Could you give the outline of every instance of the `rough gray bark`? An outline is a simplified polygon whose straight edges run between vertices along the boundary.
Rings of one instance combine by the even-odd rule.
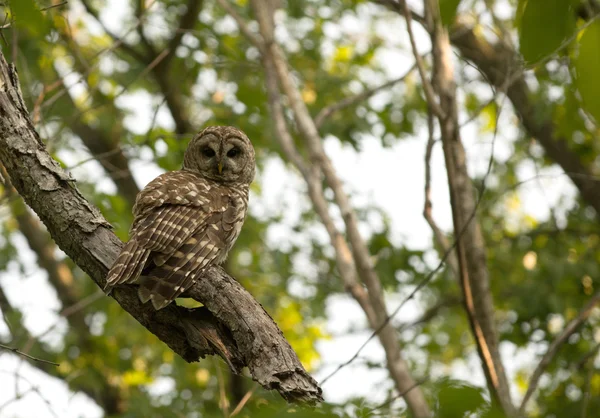
[[[247,365],[254,379],[265,388],[277,390],[286,400],[298,402],[316,402],[322,400],[320,387],[306,371],[274,322],[254,298],[220,268],[213,268],[197,281],[190,294],[207,308],[189,309],[173,305],[156,312],[149,304],[144,305],[139,301],[135,286],[125,286],[114,289],[111,295],[128,313],[189,363],[207,355],[220,354],[236,373]],[[50,157],[32,124],[22,98],[16,72],[0,53],[0,161],[6,169],[15,188],[46,226],[58,246],[103,289],[109,268],[121,249],[122,243],[110,230],[110,226],[95,207],[86,201],[74,185],[74,180]]]

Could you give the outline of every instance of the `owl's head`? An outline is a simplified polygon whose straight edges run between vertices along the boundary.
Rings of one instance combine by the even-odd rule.
[[[240,183],[247,184],[251,183],[255,174],[255,153],[252,144],[247,136],[241,131],[235,128],[227,126],[212,126],[206,128],[195,136],[189,144],[184,156],[183,168],[195,172],[208,179],[220,182]]]

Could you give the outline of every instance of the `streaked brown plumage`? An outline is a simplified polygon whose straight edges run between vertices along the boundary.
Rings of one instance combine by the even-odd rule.
[[[194,137],[185,152],[182,170],[170,172],[161,175],[147,185],[138,195],[133,209],[134,221],[130,231],[130,238],[107,275],[107,288],[122,284],[136,283],[140,285],[138,293],[141,300],[146,303],[149,299],[157,310],[166,306],[191,286],[207,267],[223,262],[239,234],[247,212],[249,185],[253,181],[255,170],[255,155],[251,142],[244,133],[232,127],[215,126],[207,128]]]

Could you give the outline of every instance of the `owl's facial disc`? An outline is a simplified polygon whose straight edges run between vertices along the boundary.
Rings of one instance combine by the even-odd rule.
[[[184,169],[192,170],[211,180],[222,182],[235,182],[250,183],[254,176],[254,151],[250,142],[241,131],[227,127],[208,128],[193,139],[184,157]]]
[[[219,174],[226,180],[234,180],[241,172],[245,167],[248,162],[248,158],[245,154],[245,149],[244,144],[241,139],[234,136],[231,136],[224,139],[221,144],[221,147],[217,162]]]

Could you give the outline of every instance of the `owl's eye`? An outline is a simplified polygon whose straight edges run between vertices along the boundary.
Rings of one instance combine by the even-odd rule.
[[[215,152],[212,148],[208,147],[204,147],[201,151],[204,156],[210,158],[210,157],[214,157],[216,153]]]
[[[238,148],[233,148],[227,152],[227,157],[228,157],[232,158],[238,156],[240,152]]]

